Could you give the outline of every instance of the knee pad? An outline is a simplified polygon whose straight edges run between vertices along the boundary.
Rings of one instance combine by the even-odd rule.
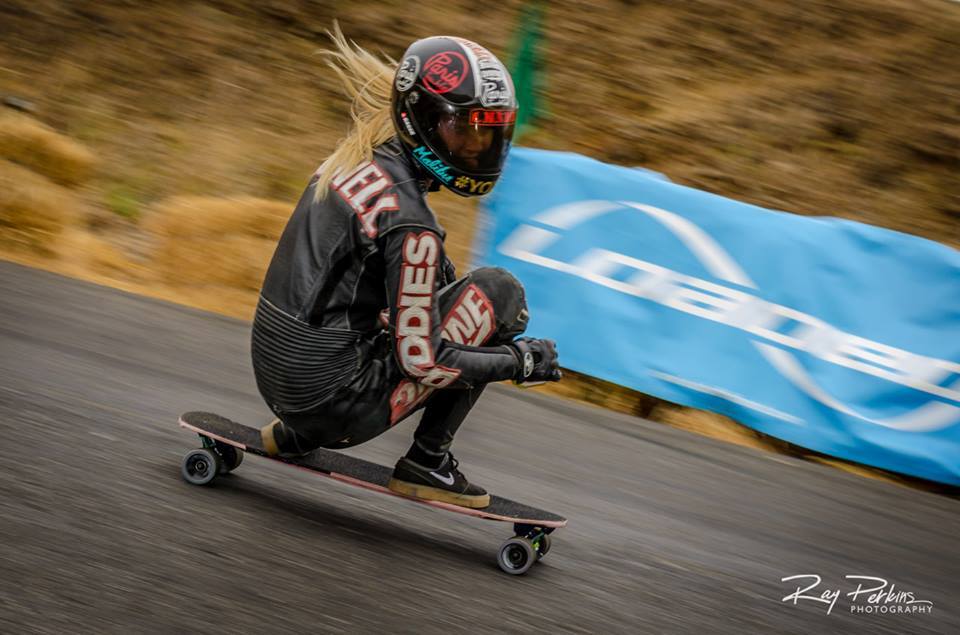
[[[483,267],[470,272],[470,281],[478,286],[492,303],[496,319],[496,329],[495,334],[488,343],[495,344],[511,341],[526,330],[529,317],[523,284],[506,269],[495,267]]]

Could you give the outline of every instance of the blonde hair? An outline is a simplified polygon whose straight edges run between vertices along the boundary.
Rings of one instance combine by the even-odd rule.
[[[373,149],[395,135],[391,111],[391,98],[396,62],[388,57],[379,58],[365,50],[355,43],[346,39],[336,21],[333,32],[327,32],[336,48],[322,52],[328,57],[327,64],[338,76],[345,92],[352,102],[350,113],[353,121],[352,127],[346,136],[338,142],[338,147],[326,158],[318,169],[319,178],[315,194],[316,200],[321,200],[326,196],[331,181],[340,172],[354,168],[367,161],[372,160]]]

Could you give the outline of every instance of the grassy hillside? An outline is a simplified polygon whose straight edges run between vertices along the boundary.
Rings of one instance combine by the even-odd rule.
[[[527,144],[579,152],[613,162],[651,167],[679,182],[765,206],[800,213],[844,216],[960,246],[960,197],[956,189],[960,144],[960,6],[943,0],[846,0],[794,3],[777,0],[601,1],[547,3],[545,96],[551,113]],[[250,196],[293,201],[314,168],[342,134],[348,109],[316,51],[325,44],[324,31],[337,17],[348,35],[361,44],[396,58],[411,39],[433,33],[455,33],[476,39],[507,56],[521,2],[498,2],[496,11],[477,13],[473,1],[416,2],[415,17],[407,2],[233,1],[158,3],[107,0],[94,3],[10,0],[0,5],[0,89],[35,104],[37,118],[90,148],[99,159],[90,194],[100,223],[140,218],[151,204],[173,195]],[[434,205],[443,214],[451,201]]]
[[[243,317],[250,315],[261,273],[279,227],[310,175],[344,132],[349,108],[317,51],[328,44],[324,32],[338,18],[346,34],[363,46],[396,59],[411,40],[431,34],[456,34],[477,40],[508,59],[521,1],[508,0],[490,6],[459,0],[328,2],[317,0],[221,0],[185,2],[6,0],[0,7],[0,93],[27,115],[4,109],[0,121],[0,255]],[[550,112],[524,144],[579,152],[599,159],[662,171],[673,181],[764,206],[804,214],[842,216],[960,246],[960,4],[943,0],[847,0],[792,2],[777,0],[574,0],[546,3],[544,97]],[[678,424],[677,408],[588,378],[564,387],[568,394]],[[431,202],[448,230],[452,258],[464,266],[473,231],[473,202],[441,193]],[[717,428],[696,415],[680,417],[692,429]],[[724,423],[740,443],[757,435]],[[223,229],[211,228],[212,219],[224,219]]]

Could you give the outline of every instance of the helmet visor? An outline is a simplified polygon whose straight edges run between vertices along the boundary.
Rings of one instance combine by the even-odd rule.
[[[431,124],[427,129],[421,131],[426,141],[442,159],[454,167],[467,173],[480,174],[494,174],[499,172],[508,152],[514,129],[516,110],[511,108],[494,109],[477,107],[458,107],[443,103],[435,103],[436,112],[423,118]]]

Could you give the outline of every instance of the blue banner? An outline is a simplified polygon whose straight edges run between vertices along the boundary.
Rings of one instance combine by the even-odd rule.
[[[565,367],[677,403],[722,413],[765,433],[820,452],[945,483],[960,484],[960,253],[942,244],[854,222],[771,211],[678,185],[650,171],[607,165],[579,155],[515,148],[499,183],[484,205],[477,246],[478,264],[502,266],[515,273],[526,287],[531,316],[528,335],[556,339]]]

